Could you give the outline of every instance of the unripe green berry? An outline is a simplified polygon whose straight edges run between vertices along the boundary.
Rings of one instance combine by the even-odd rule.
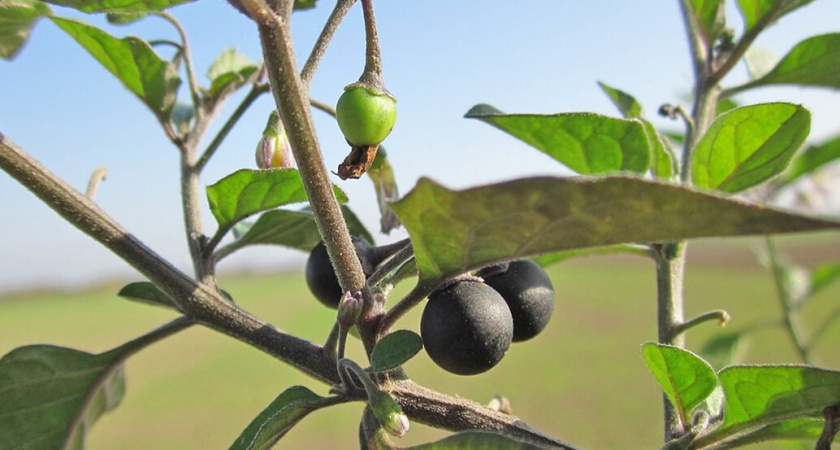
[[[396,121],[396,112],[395,99],[388,94],[377,92],[372,89],[357,85],[349,85],[338,100],[336,108],[336,116],[339,126],[347,141],[354,146],[373,146],[378,145],[389,135]]]

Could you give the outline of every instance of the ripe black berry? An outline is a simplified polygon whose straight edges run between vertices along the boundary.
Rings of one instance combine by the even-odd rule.
[[[503,357],[510,345],[513,334],[513,323],[510,311],[501,295],[485,284],[477,281],[458,281],[430,295],[421,318],[421,334],[424,346],[429,356],[437,365],[450,372],[461,375],[472,375],[484,372],[496,365]]]
[[[481,271],[478,275],[484,277],[485,283],[497,291],[507,303],[513,318],[513,342],[525,341],[534,337],[546,327],[553,312],[555,295],[550,279],[542,267],[530,260],[520,260],[509,263],[507,271],[494,274],[488,270],[489,275],[484,276]]]
[[[333,309],[337,309],[343,293],[323,242],[321,242],[313,248],[307,260],[305,271],[305,276],[308,287],[313,294],[320,302]]]

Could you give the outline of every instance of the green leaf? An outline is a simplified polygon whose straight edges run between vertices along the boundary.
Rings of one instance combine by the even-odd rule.
[[[258,70],[258,66],[245,55],[237,51],[237,48],[231,48],[221,53],[208,69],[206,76],[211,80],[211,85],[209,90],[209,94],[214,97],[226,89],[230,86],[240,86],[252,75]]]
[[[820,438],[824,424],[823,418],[809,417],[804,418],[793,419],[763,427],[727,441],[728,448],[732,448],[755,443],[765,442],[769,440],[805,440],[813,442]],[[811,445],[806,448],[812,448]]]
[[[311,412],[335,403],[335,399],[320,397],[304,386],[292,386],[282,393],[248,425],[229,450],[267,450],[272,448],[290,429]]]
[[[176,304],[164,293],[151,282],[133,282],[125,286],[119,291],[117,295],[124,298],[145,303],[172,308],[179,310]]]
[[[106,19],[110,24],[117,25],[127,25],[136,22],[149,16],[149,12],[129,12],[125,13],[117,12],[106,13]]]
[[[316,6],[317,0],[294,0],[293,10],[304,10],[313,8]]]
[[[679,414],[683,424],[691,424],[690,413],[694,408],[703,403],[714,390],[717,385],[717,378],[711,366],[705,361],[696,355],[686,350],[668,345],[652,343],[648,343],[643,346],[643,357],[648,367]]]
[[[422,340],[418,334],[408,330],[398,330],[383,337],[375,346],[371,356],[371,366],[368,371],[375,372],[383,372],[395,369],[400,366],[418,353],[423,347]]]
[[[717,118],[695,148],[692,160],[692,176],[695,185],[700,188],[717,190],[729,193],[736,193],[759,184],[784,170],[807,136],[810,129],[810,113],[801,106],[784,103],[770,103],[743,107],[727,112]]]
[[[801,177],[812,173],[827,164],[840,159],[840,134],[830,141],[816,145],[811,145],[797,155],[791,163],[789,168],[779,179],[780,186],[784,186],[795,181]]]
[[[814,0],[737,0],[737,4],[745,23],[745,33],[752,31],[756,26],[760,30],[771,24],[784,15],[796,9],[809,3]]]
[[[505,114],[491,106],[482,104],[474,106],[464,117],[479,119],[502,130],[540,150],[580,174],[593,175],[615,173],[621,171],[643,173],[648,169],[650,161],[650,145],[642,123],[637,120],[625,120],[589,113],[571,113],[551,115],[523,114]]]
[[[809,293],[809,295],[813,295],[820,291],[838,279],[840,279],[840,263],[824,263],[819,266],[812,272]]]
[[[692,14],[699,25],[700,25],[704,40],[707,45],[713,44],[724,28],[725,23],[724,4],[723,0],[691,0],[688,4],[691,8]]]
[[[810,416],[821,412],[824,407],[840,403],[840,372],[806,366],[733,366],[720,371],[719,377],[726,399],[723,424],[713,432],[699,439],[697,443],[717,442],[742,433],[756,432],[765,427],[791,420]]]
[[[840,228],[840,223],[787,213],[688,189],[680,186],[646,181],[635,177],[573,178],[534,177],[457,191],[449,190],[423,177],[412,191],[392,206],[409,232],[414,249],[421,282],[435,282],[490,264],[552,252],[633,242],[650,243],[701,237],[755,235]]]
[[[51,17],[52,21],[71,36],[108,70],[118,78],[127,88],[141,99],[158,118],[167,119],[174,104],[180,80],[175,67],[171,62],[161,59],[144,40],[134,37],[118,39],[93,26],[70,19]]]
[[[747,88],[775,84],[792,84],[840,89],[840,37],[840,33],[835,33],[811,37],[799,43],[770,71],[760,78],[737,88],[739,91]]]
[[[237,222],[253,214],[285,205],[307,201],[307,196],[299,172],[294,169],[260,170],[242,169],[207,187],[207,194],[211,211],[219,224],[220,228],[229,228]],[[334,186],[335,195],[341,203],[347,202],[347,198],[343,191]]]
[[[743,332],[728,332],[716,334],[712,337],[704,344],[699,353],[710,364],[714,367],[719,369],[729,365],[736,361],[738,355],[743,343]]]
[[[283,246],[309,252],[322,240],[312,212],[308,210],[298,211],[274,210],[263,213],[259,218],[238,240],[243,245],[257,245],[266,244]],[[347,206],[342,206],[342,211],[352,236],[363,236],[369,243],[374,244],[373,238],[355,214]]]
[[[159,11],[177,5],[194,1],[195,0],[44,0],[45,2],[57,5],[70,7],[86,13],[129,13]]]
[[[44,2],[33,0],[5,0],[0,3],[0,57],[7,60],[13,59],[23,47],[28,39],[35,22],[42,17],[51,15],[52,11]]]
[[[435,442],[404,448],[404,450],[544,450],[546,447],[539,446],[518,440],[511,437],[500,434],[487,431],[466,431],[454,434]]]
[[[61,448],[83,449],[86,434],[98,418],[119,404],[124,394],[125,384],[120,352],[109,352],[97,355],[71,349],[45,345],[33,345],[15,349],[0,360],[0,447],[9,449],[50,450]]]
[[[643,110],[642,106],[632,95],[601,82],[598,82],[599,87],[603,90],[625,118],[638,118],[642,117]]]

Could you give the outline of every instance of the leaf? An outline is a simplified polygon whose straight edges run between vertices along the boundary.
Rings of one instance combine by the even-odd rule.
[[[418,334],[408,330],[397,330],[383,337],[375,346],[371,356],[371,366],[368,371],[375,372],[384,372],[397,368],[417,354],[423,347],[422,340]]]
[[[692,175],[695,186],[704,189],[712,189],[730,193],[736,193],[759,184],[784,170],[807,136],[810,128],[810,113],[801,106],[784,103],[769,103],[738,108],[718,117],[697,145],[692,158]]]
[[[158,118],[167,119],[175,101],[180,80],[175,67],[171,62],[161,59],[144,40],[134,37],[118,39],[91,25],[68,19],[51,17],[52,21],[71,36],[108,70],[118,78],[124,85],[147,105]]]
[[[714,367],[719,369],[729,365],[736,361],[738,355],[744,342],[743,338],[744,332],[728,332],[716,334],[705,343],[699,352],[702,357]]]
[[[840,33],[832,33],[809,38],[799,43],[771,70],[762,77],[737,88],[739,91],[747,88],[775,84],[792,84],[840,89],[840,37]]]
[[[123,287],[116,295],[127,299],[155,305],[159,306],[163,306],[179,310],[176,304],[164,293],[151,282],[133,282]]]
[[[320,397],[304,386],[292,386],[282,393],[248,425],[229,450],[267,450],[272,448],[290,429],[311,412],[335,403],[335,399]]]
[[[32,0],[5,0],[0,3],[0,57],[7,60],[13,59],[23,47],[28,39],[35,22],[42,17],[51,15],[52,11],[44,2]]]
[[[601,82],[597,83],[607,95],[613,103],[619,110],[625,118],[638,118],[642,117],[643,108],[639,102],[632,95]]]
[[[820,412],[825,407],[840,403],[840,372],[806,366],[733,366],[720,371],[719,377],[726,399],[723,424],[713,432],[699,439],[698,442],[715,442],[727,439],[740,433],[755,432],[764,427],[782,423],[788,420],[811,416]]]
[[[304,10],[314,8],[316,5],[317,0],[294,0],[293,10]]]
[[[751,31],[755,28],[762,29],[774,22],[784,15],[792,11],[809,3],[814,0],[737,0],[737,5],[745,22],[745,34]]]
[[[404,450],[544,450],[546,447],[536,445],[521,441],[502,434],[485,431],[470,430],[454,434],[435,442],[404,448]]]
[[[119,12],[112,12],[106,14],[106,19],[110,24],[117,25],[127,25],[136,22],[149,16],[150,12],[129,12],[125,13]]]
[[[551,115],[523,114],[505,114],[489,105],[482,104],[473,107],[464,117],[479,119],[502,130],[540,150],[578,173],[586,175],[608,174],[622,171],[642,173],[648,169],[650,158],[650,145],[643,126],[639,121],[613,118],[590,113],[570,113]]]
[[[647,366],[659,383],[665,393],[680,415],[683,424],[691,424],[691,419],[689,415],[693,409],[704,402],[714,390],[717,385],[717,378],[711,366],[705,361],[696,355],[686,350],[668,345],[652,343],[648,343],[643,346],[643,357]]]
[[[239,221],[251,215],[259,212],[289,204],[307,201],[307,196],[299,172],[294,169],[260,170],[242,169],[207,187],[207,194],[211,211],[219,224],[220,228],[227,228]],[[341,203],[347,202],[347,198],[343,191],[334,186],[335,195]]]
[[[206,76],[211,80],[209,94],[214,98],[230,86],[240,86],[252,75],[258,70],[257,65],[246,56],[238,51],[234,48],[230,48],[221,53],[208,69]]]
[[[124,395],[125,383],[119,352],[113,351],[97,355],[71,349],[46,345],[33,345],[15,349],[0,360],[0,448],[25,448],[29,450],[52,450],[60,448],[82,449],[85,437],[96,420],[106,412],[117,406]]]
[[[635,254],[641,256],[649,256],[648,250],[637,246],[620,244],[615,245],[577,249],[545,254],[530,258],[542,267],[547,267],[553,264],[558,263],[570,258],[591,256],[596,255],[625,254]]]
[[[742,236],[840,228],[840,223],[787,213],[688,189],[680,186],[648,181],[633,177],[573,178],[533,177],[458,191],[449,190],[426,178],[420,179],[414,189],[392,207],[410,233],[421,282],[435,282],[490,264],[552,252],[633,242],[648,243],[703,237]]]
[[[45,2],[57,5],[70,7],[86,13],[129,13],[158,11],[181,4],[192,2],[193,0],[44,0]]]
[[[723,0],[692,0],[687,4],[692,8],[692,13],[700,26],[706,45],[713,44],[723,30],[725,25],[724,4]]]
[[[760,428],[749,433],[736,437],[726,442],[731,448],[772,440],[806,440],[814,442],[820,437],[824,424],[823,418],[809,417],[789,420]]]
[[[809,295],[813,295],[820,291],[838,279],[840,279],[840,263],[824,263],[819,266],[812,272],[809,293]]]
[[[786,172],[779,179],[779,183],[780,187],[792,183],[801,177],[812,173],[827,164],[840,159],[840,134],[830,141],[817,145],[811,145],[801,152],[794,158]]]
[[[312,212],[307,210],[301,211],[276,210],[263,213],[259,218],[238,240],[244,245],[254,245],[267,244],[283,246],[309,252],[322,240]],[[373,238],[355,214],[347,206],[342,206],[342,211],[352,236],[363,236],[369,243],[374,244]]]

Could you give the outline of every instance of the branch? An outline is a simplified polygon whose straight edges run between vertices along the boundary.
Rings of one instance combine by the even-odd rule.
[[[67,221],[126,261],[165,293],[189,317],[211,328],[250,344],[316,378],[328,384],[339,382],[334,359],[323,348],[308,341],[287,334],[230,303],[215,288],[199,283],[174,267],[125,230],[93,202],[60,179],[22,150],[0,132],[0,167],[32,192]]]

